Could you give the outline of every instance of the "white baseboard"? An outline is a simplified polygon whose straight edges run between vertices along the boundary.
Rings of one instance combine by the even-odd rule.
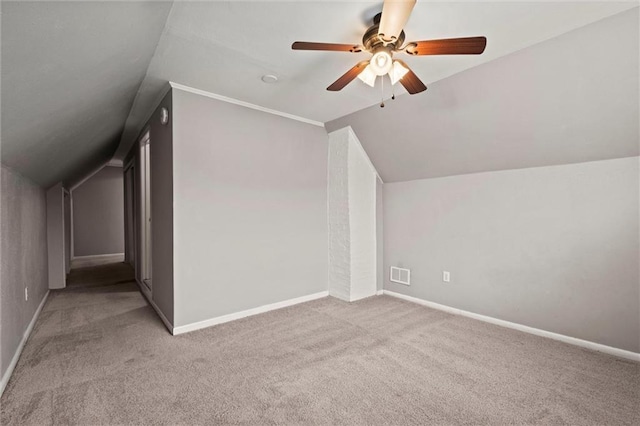
[[[376,295],[383,295],[384,291],[385,290],[377,290],[376,293]]]
[[[106,254],[94,255],[77,256],[73,256],[70,260],[98,260],[102,258],[109,257],[124,257],[125,253],[110,253]]]
[[[206,320],[173,328],[173,334],[177,335],[224,323],[243,318],[294,305],[322,298],[329,296],[328,291],[324,291],[309,295],[270,304],[251,309]]]
[[[640,353],[625,350],[597,343],[576,338],[531,327],[491,317],[470,312],[406,295],[387,290],[383,290],[383,294],[387,295],[439,310],[453,314],[467,317],[500,326],[547,338],[582,347],[596,351],[616,356],[630,360],[640,362]]]
[[[3,376],[0,382],[0,396],[2,395],[18,362],[19,358],[26,343],[42,310],[43,307],[49,295],[49,289],[40,303],[23,335],[23,338],[18,346],[9,366]]]
[[[136,282],[138,285],[143,295],[148,302],[156,312],[170,333],[174,335],[174,328],[170,321],[166,317],[164,314],[153,300],[152,295],[148,288],[136,278]]]
[[[120,262],[124,262],[125,257],[125,253],[113,253],[111,254],[92,255],[82,256],[75,256],[71,258],[70,265],[71,269],[75,269],[90,266],[97,266],[105,264]]]

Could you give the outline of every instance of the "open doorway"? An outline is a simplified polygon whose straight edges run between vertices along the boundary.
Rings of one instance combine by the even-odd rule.
[[[124,173],[124,192],[125,214],[125,261],[133,267],[135,268],[136,260],[136,231],[135,208],[135,172],[136,168],[132,160],[125,168]]]
[[[140,140],[139,148],[140,152],[139,158],[140,176],[141,181],[139,198],[141,227],[141,258],[139,263],[141,268],[141,274],[142,282],[150,291],[152,286],[151,249],[151,178],[150,174],[151,170],[150,159],[150,133],[148,130]]]

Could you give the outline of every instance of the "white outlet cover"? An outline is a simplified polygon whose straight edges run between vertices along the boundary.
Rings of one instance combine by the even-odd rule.
[[[442,276],[443,283],[444,282],[450,282],[450,272],[448,271],[443,271]]]

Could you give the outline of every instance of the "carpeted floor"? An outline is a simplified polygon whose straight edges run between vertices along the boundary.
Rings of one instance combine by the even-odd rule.
[[[52,292],[1,401],[2,409],[1,424],[187,424],[394,424],[563,424],[586,425],[640,424],[640,364],[427,308],[385,296],[374,297],[350,304],[329,297],[179,336],[171,336],[138,291],[127,265],[119,264],[73,272],[72,283],[66,290]]]

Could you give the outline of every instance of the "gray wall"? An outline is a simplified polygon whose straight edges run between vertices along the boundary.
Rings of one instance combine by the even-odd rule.
[[[123,172],[122,167],[114,167],[106,166],[88,180],[72,191],[73,203],[73,223],[74,257],[107,254],[124,253],[124,215]]]
[[[151,179],[151,221],[152,285],[152,298],[169,322],[174,323],[174,291],[173,282],[174,278],[173,263],[174,252],[173,247],[173,217],[174,213],[173,196],[172,146],[173,142],[173,130],[172,95],[170,91],[159,105],[149,121],[150,131]],[[165,125],[160,124],[160,111],[164,106],[169,110],[169,123]],[[143,262],[142,255],[136,257],[136,262]],[[136,229],[141,230],[141,222]]]
[[[174,89],[173,94],[174,143],[173,147],[174,217],[175,325],[179,326],[268,304],[327,290],[328,247],[327,234],[327,136],[322,128]]]
[[[37,308],[48,290],[47,273],[46,204],[45,191],[25,178],[2,166],[1,173],[1,201],[0,222],[1,240],[0,301],[0,328],[1,346],[0,373],[4,375]],[[29,300],[25,302],[25,285],[29,290]]]
[[[411,287],[385,281],[386,289],[468,311],[640,353],[639,270],[639,168],[638,157],[577,164],[474,174],[443,178],[384,184],[384,246],[385,272],[393,265],[411,268]],[[442,270],[451,271],[451,283],[442,283]]]
[[[414,96],[404,95],[380,108],[376,105],[326,124],[329,131],[351,125],[384,181],[392,182],[479,172],[573,163],[634,156],[639,155],[639,43],[638,8],[578,29],[431,84],[426,92]],[[420,61],[455,61],[456,57],[416,57],[406,59],[408,65]],[[489,39],[487,49],[501,41]]]
[[[46,208],[47,232],[46,239],[48,255],[48,280],[50,289],[58,289],[66,287],[65,241],[64,212],[64,192],[61,182],[46,190]]]

